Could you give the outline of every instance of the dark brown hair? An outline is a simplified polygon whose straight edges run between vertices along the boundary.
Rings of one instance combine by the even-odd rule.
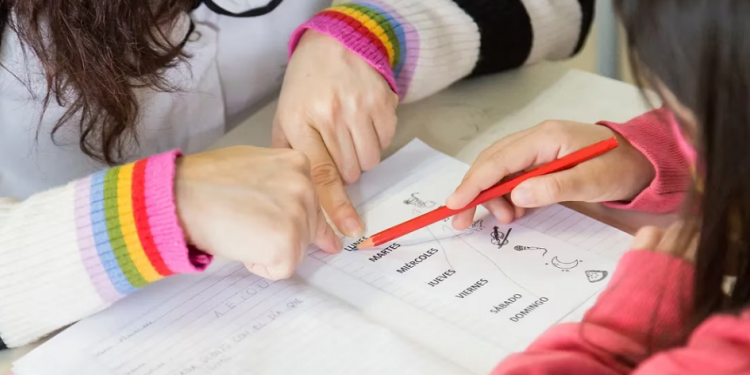
[[[161,91],[172,91],[176,89],[164,77],[163,72],[185,57],[182,51],[182,45],[171,40],[171,31],[179,17],[193,7],[195,0],[0,0],[0,34],[6,27],[17,34],[25,51],[30,51],[39,59],[43,68],[47,89],[43,96],[45,111],[52,100],[67,108],[52,132],[53,136],[62,126],[78,126],[80,133],[79,145],[82,151],[91,157],[113,165],[124,158],[127,148],[137,142],[136,125],[139,115],[139,104],[135,89],[146,87]]]
[[[632,65],[647,86],[656,87],[657,82],[667,87],[684,106],[692,111],[698,123],[695,145],[700,159],[699,170],[703,172],[703,192],[693,192],[692,199],[686,206],[685,218],[696,218],[700,227],[692,309],[694,324],[698,324],[712,314],[739,310],[750,305],[750,152],[750,38],[750,2],[743,0],[617,0],[616,4],[626,30]],[[729,296],[722,289],[725,275],[736,275],[737,280]],[[689,209],[697,206],[698,214]]]

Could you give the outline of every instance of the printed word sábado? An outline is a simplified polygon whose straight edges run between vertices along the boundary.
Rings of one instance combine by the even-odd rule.
[[[522,298],[522,294],[515,294],[499,304],[494,306],[490,311],[491,313],[496,314]]]
[[[374,255],[372,257],[368,258],[371,262],[376,262],[380,259],[391,253],[393,251],[401,246],[400,244],[394,243],[384,249],[378,252]]]
[[[420,255],[412,261],[406,263],[400,268],[396,270],[399,273],[404,273],[410,269],[416,266],[425,260],[429,259],[432,256],[438,253],[438,249],[432,248]]]
[[[485,279],[480,279],[479,281],[473,284],[455,296],[462,299],[470,295],[481,288],[482,286],[487,285],[489,281]]]
[[[513,317],[508,318],[513,322],[517,322],[522,319],[536,309],[545,303],[548,302],[548,298],[544,297],[541,297],[540,299],[534,302],[523,310],[522,310]]]
[[[449,278],[449,277],[455,275],[456,271],[452,269],[450,269],[446,271],[439,275],[431,281],[430,281],[426,283],[432,287],[434,287]]]

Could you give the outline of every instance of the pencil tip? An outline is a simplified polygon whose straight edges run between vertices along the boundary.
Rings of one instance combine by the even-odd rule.
[[[365,249],[374,247],[374,241],[371,239],[373,238],[368,238],[359,244],[357,246],[358,249]]]

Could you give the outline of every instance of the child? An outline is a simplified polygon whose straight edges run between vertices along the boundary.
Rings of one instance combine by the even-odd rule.
[[[632,61],[638,75],[662,97],[665,107],[623,124],[602,123],[598,125],[552,122],[500,141],[481,155],[447,205],[457,208],[498,179],[616,134],[623,144],[616,151],[565,172],[529,181],[512,192],[511,201],[494,201],[488,208],[504,222],[523,214],[521,209],[564,200],[615,201],[611,206],[661,213],[675,211],[682,202],[683,219],[666,230],[645,227],[638,233],[630,251],[624,255],[610,284],[580,323],[555,326],[522,352],[508,358],[496,368],[493,374],[750,374],[750,195],[750,153],[745,149],[750,142],[750,22],[750,2],[739,0],[617,0],[617,5],[627,32]],[[468,213],[454,219],[456,227],[464,227]],[[724,285],[727,274],[736,277],[734,285]]]

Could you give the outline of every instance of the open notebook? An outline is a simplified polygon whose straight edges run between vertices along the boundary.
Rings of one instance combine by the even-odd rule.
[[[627,247],[630,236],[559,205],[535,211],[512,225],[500,225],[481,211],[468,231],[455,232],[447,222],[438,223],[375,250],[351,251],[353,246],[334,256],[312,249],[294,279],[272,282],[250,274],[239,264],[218,260],[205,274],[174,276],[143,289],[108,309],[78,323],[15,363],[16,375],[59,374],[81,375],[292,374],[486,374],[509,353],[521,350],[545,330],[560,321],[577,319],[607,284],[619,256]],[[415,140],[361,179],[348,190],[370,230],[378,231],[440,205],[460,181],[468,166],[442,154]]]

